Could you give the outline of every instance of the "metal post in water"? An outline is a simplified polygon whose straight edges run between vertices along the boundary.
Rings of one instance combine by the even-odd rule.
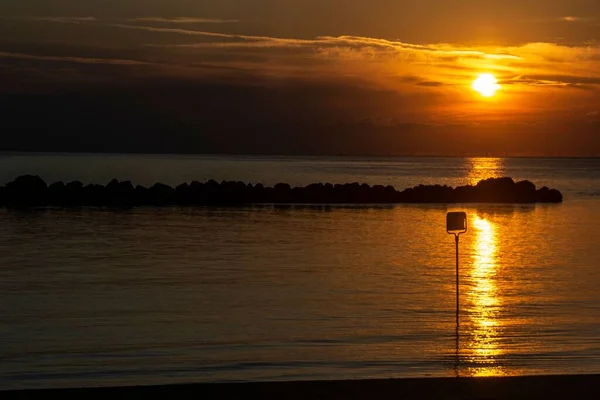
[[[455,238],[456,250],[456,326],[459,327],[459,297],[460,293],[459,288],[459,238],[460,234],[467,233],[467,216],[465,212],[449,212],[447,215],[447,234],[454,234]]]
[[[467,232],[467,216],[465,212],[451,212],[447,214],[447,234],[454,234],[455,238],[456,252],[456,316],[455,339],[455,355],[456,359],[455,366],[456,376],[459,376],[460,359],[459,350],[459,344],[460,340],[459,333],[459,300],[460,296],[459,285],[459,235]]]
[[[459,234],[455,234],[456,252],[456,325],[458,328],[459,324]]]

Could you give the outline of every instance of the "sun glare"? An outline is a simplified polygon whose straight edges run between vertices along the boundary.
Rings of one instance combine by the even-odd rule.
[[[473,90],[474,90],[484,97],[493,97],[500,88],[496,78],[491,74],[480,74],[477,78],[472,85]]]

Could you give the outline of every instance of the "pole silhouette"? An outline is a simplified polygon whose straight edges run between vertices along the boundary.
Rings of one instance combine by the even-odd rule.
[[[459,264],[459,239],[460,235],[467,232],[467,214],[464,212],[449,212],[447,215],[447,234],[453,234],[455,238],[456,258],[456,269],[455,273],[456,285],[456,312],[455,319],[456,317],[455,334],[455,368],[456,376],[459,377],[460,357],[459,351],[460,337],[460,332],[459,328],[460,320],[460,287]]]
[[[456,325],[458,330],[459,322],[459,312],[460,308],[459,297],[460,294],[459,283],[459,236],[458,234],[455,235],[456,253]]]

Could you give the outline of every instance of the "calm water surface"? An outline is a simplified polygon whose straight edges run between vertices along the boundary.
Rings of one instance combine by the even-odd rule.
[[[399,188],[424,183],[467,184],[483,177],[507,175],[560,188],[566,196],[562,205],[512,206],[505,205],[357,207],[291,207],[139,209],[125,212],[102,210],[39,210],[27,212],[0,211],[0,388],[21,388],[193,382],[390,377],[519,375],[573,373],[600,373],[600,198],[600,160],[477,159],[417,159],[235,158],[152,156],[0,155],[0,181],[6,182],[22,172],[38,173],[49,181],[61,179],[104,183],[114,176],[143,184],[159,181],[173,184],[194,179],[234,179],[272,184],[283,180],[297,185],[320,181],[392,184]],[[458,330],[455,321],[454,239],[444,231],[446,211],[467,210],[471,229],[460,240],[461,315]]]

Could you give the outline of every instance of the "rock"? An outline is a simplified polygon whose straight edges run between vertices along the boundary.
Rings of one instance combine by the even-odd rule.
[[[187,183],[185,183],[178,185],[175,189],[176,203],[182,205],[189,205],[192,203],[191,188]]]
[[[119,181],[116,179],[112,179],[105,187],[106,189],[110,191],[115,190],[119,187]]]
[[[548,195],[548,202],[553,203],[558,203],[563,201],[563,196],[561,192],[555,189],[550,189]]]
[[[76,207],[84,205],[84,186],[82,182],[78,181],[74,181],[66,184],[63,198],[61,200],[63,205],[72,207]]]
[[[174,204],[175,194],[175,190],[171,187],[167,185],[159,183],[155,183],[152,187],[148,189],[147,196],[148,204],[158,206],[170,205]]]
[[[84,186],[82,182],[78,181],[74,181],[66,184],[66,188],[67,192],[73,192],[81,190]]]
[[[4,191],[5,205],[12,207],[25,207],[42,206],[47,204],[47,192],[48,188],[46,182],[38,176],[28,175],[17,177],[14,181],[7,183]]]
[[[466,185],[468,186],[460,186],[455,188],[453,192],[453,203],[465,203],[472,202],[476,197],[476,190],[474,186]]]
[[[83,197],[82,204],[86,206],[90,206],[97,207],[105,206],[110,204],[110,200],[107,199],[107,191],[105,186],[96,184],[89,184],[84,187],[82,191]]]
[[[473,202],[494,203],[507,203],[518,202],[516,194],[516,186],[514,180],[511,178],[489,178],[491,179],[480,180],[475,187],[475,195],[472,200]]]
[[[292,187],[286,183],[279,183],[273,187],[266,187],[261,184],[252,185],[237,181],[224,181],[220,183],[214,180],[203,183],[194,180],[190,185],[183,183],[175,188],[159,183],[148,189],[142,186],[134,187],[130,181],[111,180],[106,186],[98,185],[84,185],[77,181],[66,184],[58,182],[47,187],[45,182],[39,177],[28,175],[16,179],[0,190],[0,206],[25,207],[50,205],[59,206],[102,206],[115,207],[185,205],[207,205],[230,206],[256,203],[275,204],[334,204],[435,203],[509,203],[560,202],[564,199],[559,191],[545,187],[537,190],[535,185],[529,181],[514,182],[513,178],[494,178],[482,180],[474,186],[461,186],[454,188],[438,185],[419,185],[400,192],[391,186],[360,184],[356,182],[343,184],[316,183],[303,187]]]
[[[51,184],[48,188],[48,201],[49,205],[57,206],[61,206],[65,205],[67,201],[66,190],[66,185],[62,182],[56,182]]]
[[[129,192],[134,190],[134,187],[131,181],[124,181],[119,184],[119,189],[124,192]]]
[[[522,203],[534,203],[536,200],[536,185],[531,182],[527,180],[523,180],[525,181],[520,181],[515,184],[515,190],[516,198],[517,202]]]
[[[18,176],[14,181],[8,183],[5,187],[9,190],[14,190],[34,192],[39,192],[47,189],[47,184],[43,179],[38,176],[28,175]]]
[[[64,183],[65,182],[59,181],[61,182],[56,182],[51,184],[48,188],[51,191],[58,191],[56,192],[64,191],[66,186]]]
[[[189,192],[190,188],[190,186],[188,183],[184,183],[179,185],[175,187],[176,192],[186,193]]]
[[[546,203],[556,203],[564,201],[562,195],[558,190],[552,189],[548,189],[550,188],[544,186],[536,192],[535,199],[537,202]]]
[[[150,205],[148,193],[149,189],[141,185],[137,185],[134,190],[133,195],[135,202],[136,205],[143,205],[145,206]]]
[[[124,181],[120,182],[116,179],[112,179],[104,188],[104,197],[107,205],[112,207],[127,208],[136,205],[137,197],[134,186],[131,181]]]

